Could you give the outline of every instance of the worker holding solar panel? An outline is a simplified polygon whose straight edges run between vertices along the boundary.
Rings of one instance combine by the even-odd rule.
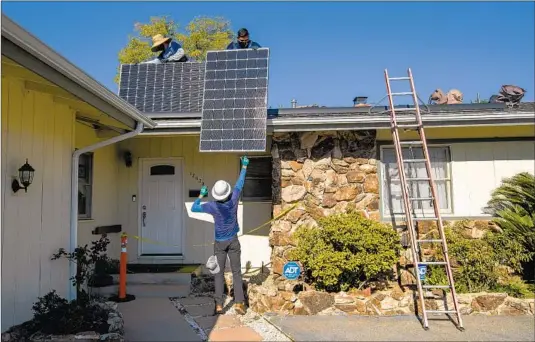
[[[201,199],[208,194],[208,188],[203,185],[198,199],[192,204],[191,212],[207,213],[212,215],[214,219],[215,232],[214,255],[209,258],[206,264],[207,269],[215,276],[215,288],[216,314],[223,314],[223,291],[225,282],[224,277],[224,273],[227,255],[229,259],[233,277],[233,282],[235,309],[236,313],[244,315],[246,310],[241,271],[241,246],[237,235],[240,230],[237,215],[239,199],[244,185],[246,172],[249,161],[245,156],[241,158],[242,169],[233,190],[229,183],[223,180],[218,180],[214,185],[211,192],[215,201],[212,201],[201,204]]]
[[[248,48],[257,49],[261,47],[258,43],[257,43],[249,39],[249,33],[247,29],[243,28],[239,30],[237,34],[237,38],[236,42],[232,42],[227,46],[227,50],[240,49],[250,49]]]
[[[169,37],[165,38],[162,34],[158,34],[152,37],[153,44],[151,48],[151,52],[161,52],[157,57],[141,63],[139,64],[159,64],[169,62],[187,62],[188,60],[184,50],[179,43],[175,42]]]

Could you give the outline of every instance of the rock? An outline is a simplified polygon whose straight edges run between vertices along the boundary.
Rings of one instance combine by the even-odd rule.
[[[398,301],[389,296],[386,296],[380,303],[380,308],[383,310],[391,310],[397,307],[398,305]]]
[[[335,145],[334,140],[332,137],[326,137],[326,138],[318,140],[314,147],[312,147],[310,156],[314,159],[319,159],[326,156],[331,154],[333,150]]]
[[[530,313],[533,314],[535,314],[535,302],[531,301],[529,304],[530,309]]]
[[[271,231],[274,232],[288,232],[292,229],[291,224],[292,223],[285,221],[280,220],[273,223],[272,223],[271,227]]]
[[[311,149],[315,144],[318,139],[318,134],[314,132],[304,132],[300,137],[300,148],[303,149]]]
[[[358,189],[351,187],[342,187],[335,193],[334,198],[338,201],[349,201],[355,199],[358,193]]]
[[[365,173],[360,172],[356,171],[349,171],[346,175],[347,181],[351,183],[355,183],[356,182],[360,183],[364,182],[366,175],[365,177]]]
[[[284,160],[280,162],[280,168],[283,169],[291,169],[290,163],[291,162],[287,161]]]
[[[379,192],[379,185],[378,180],[376,176],[367,176],[364,183],[364,191],[368,193],[378,194]]]
[[[368,161],[369,164],[372,165],[377,165],[377,160],[372,158],[371,157]]]
[[[474,310],[470,307],[464,306],[466,307],[461,307],[460,310],[461,314],[464,315],[470,315]]]
[[[472,308],[477,311],[486,312],[490,311],[495,310],[502,304],[503,304],[508,294],[486,294],[476,297],[472,302]]]
[[[304,186],[295,185],[291,185],[281,190],[283,191],[282,192],[282,199],[287,203],[292,203],[300,200],[303,199],[306,194],[306,190]]]
[[[353,313],[358,312],[358,308],[356,304],[335,304],[335,308],[342,311],[346,313]]]
[[[270,234],[269,240],[270,246],[286,246],[294,244],[294,243],[289,233],[283,232],[276,232],[272,231]]]
[[[93,331],[88,331],[90,332],[84,332],[76,334],[74,337],[77,340],[99,340],[101,335]]]
[[[305,212],[304,210],[300,209],[294,209],[287,214],[285,218],[292,223],[297,223],[301,217],[302,217]]]
[[[356,204],[356,209],[360,210],[368,208],[369,205],[374,201],[375,197],[374,195],[370,194],[359,194],[356,198],[355,200]]]
[[[334,305],[334,298],[329,294],[324,292],[312,291],[304,291],[299,293],[298,297],[304,308],[309,315],[314,315]]]
[[[286,261],[281,258],[276,256],[273,257],[272,255],[272,272],[276,274],[282,275],[283,273],[283,269],[285,262]]]
[[[335,139],[335,146],[332,152],[332,158],[338,159],[342,159],[343,157],[342,150],[341,152],[340,144],[338,139]]]
[[[118,317],[109,317],[107,321],[107,322],[109,325],[109,332],[122,332],[124,328],[124,323],[122,318]]]
[[[289,178],[293,176],[294,176],[294,171],[290,169],[282,169],[281,172],[282,177],[286,177]]]
[[[349,164],[348,164],[342,159],[332,159],[331,162],[331,166],[334,171],[340,174],[344,174],[348,172],[349,170]]]
[[[401,288],[396,284],[392,290],[390,296],[394,299],[398,301],[400,301],[403,297],[404,299],[405,294]]]
[[[529,303],[521,299],[515,298],[510,298],[510,297],[505,300],[505,305],[502,306],[499,311],[499,314],[516,316],[521,315],[526,315],[530,314],[530,307]]]
[[[123,336],[119,334],[115,333],[107,333],[109,334],[104,334],[100,336],[100,340],[112,341],[117,342],[123,342],[124,340]]]
[[[303,163],[302,172],[303,172],[303,176],[305,180],[309,177],[311,173],[314,168],[314,163],[312,160],[308,159]]]
[[[336,305],[337,304],[354,304],[355,302],[354,298],[350,296],[343,292],[340,293],[335,295],[334,300]]]
[[[324,194],[323,198],[322,205],[327,208],[331,208],[335,206],[337,203],[337,201],[335,197],[335,194],[329,193],[325,194]]]
[[[377,167],[373,165],[365,164],[361,165],[359,165],[359,170],[367,174],[376,173],[377,169]]]
[[[300,163],[296,161],[290,161],[289,164],[291,168],[295,173],[303,168],[303,163]]]
[[[11,337],[10,333],[5,332],[1,334],[1,338],[3,342],[10,342],[11,338]]]
[[[328,157],[322,158],[316,161],[314,167],[317,169],[325,171],[329,170],[331,168],[330,163],[331,165],[331,158],[329,155]]]
[[[307,180],[312,182],[315,185],[317,185],[325,180],[326,174],[323,170],[318,169],[314,169],[311,173]]]

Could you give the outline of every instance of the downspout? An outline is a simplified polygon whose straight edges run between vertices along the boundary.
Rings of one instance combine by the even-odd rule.
[[[78,180],[79,170],[78,168],[80,155],[130,138],[140,134],[143,130],[143,123],[138,122],[135,130],[112,138],[74,151],[72,159],[71,192],[70,232],[70,252],[74,252],[77,246],[78,213]],[[69,278],[69,297],[71,301],[77,298],[76,289]],[[76,277],[76,265],[72,261],[69,266],[70,277]]]

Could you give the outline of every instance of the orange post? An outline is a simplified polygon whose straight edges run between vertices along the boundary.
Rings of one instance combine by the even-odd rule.
[[[121,249],[120,262],[119,285],[119,290],[118,299],[122,300],[126,299],[126,285],[127,263],[127,236],[124,232],[121,236]]]

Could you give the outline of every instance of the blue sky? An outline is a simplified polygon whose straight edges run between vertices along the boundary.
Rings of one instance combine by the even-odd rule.
[[[534,101],[534,83],[534,2],[528,2],[309,2],[43,2],[2,2],[2,11],[37,37],[113,91],[117,89],[113,80],[117,64],[117,53],[126,44],[135,22],[147,22],[150,16],[169,15],[184,27],[195,15],[224,16],[231,21],[234,31],[241,27],[248,27],[252,39],[271,49],[269,105],[289,107],[293,97],[302,105],[314,103],[329,106],[351,106],[354,95],[368,96],[370,102],[379,101],[385,94],[383,71],[387,67],[391,76],[405,76],[407,66],[412,68],[418,93],[425,102],[436,87],[446,91],[454,87],[464,92],[465,102],[475,99],[478,91],[484,99],[498,92],[502,83],[519,85],[528,91],[523,100]]]

